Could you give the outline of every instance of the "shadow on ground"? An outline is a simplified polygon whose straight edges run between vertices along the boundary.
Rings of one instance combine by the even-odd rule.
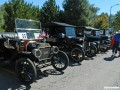
[[[76,62],[71,59],[69,61],[69,65],[70,67],[79,66],[81,65],[81,62]]]
[[[50,75],[63,75],[65,73],[62,71],[57,71],[54,69],[46,69],[48,70],[44,70],[43,73]]]
[[[54,69],[48,69],[41,71],[41,70],[38,66],[37,69],[37,80],[40,79],[45,78],[43,77],[48,77],[50,75],[61,75],[65,73],[62,71],[58,71]]]
[[[111,57],[105,57],[104,60],[107,61],[112,61],[116,58],[118,57],[109,56]]]
[[[9,67],[5,67],[1,66],[3,67],[0,66],[0,90],[30,90],[31,86],[32,85],[24,85],[21,83],[20,82],[15,72],[16,71]],[[35,80],[43,79],[44,77],[48,77],[50,75],[60,75],[64,74],[64,72],[60,72],[53,69],[47,69],[42,72],[39,67],[38,69],[37,67],[37,79]],[[35,82],[32,83],[35,83],[36,82],[37,84],[36,80]]]
[[[5,67],[4,69],[4,67],[0,67],[0,90],[28,90],[32,87],[29,85],[22,85],[19,81],[14,71],[9,68],[9,69]]]
[[[84,61],[85,60],[94,60],[94,57],[89,58],[91,57],[85,57]],[[96,56],[95,55],[95,57],[96,57]]]

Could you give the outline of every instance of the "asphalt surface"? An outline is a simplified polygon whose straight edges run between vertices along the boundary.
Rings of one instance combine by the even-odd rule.
[[[1,67],[0,70],[0,90],[120,90],[120,57],[111,58],[111,51],[107,51],[109,52],[99,54],[98,53],[96,57],[89,59],[91,58],[87,59],[80,63],[75,63],[71,61],[69,67],[63,72],[61,72],[55,71],[53,67],[51,66],[46,67],[41,69],[41,72],[39,68],[38,70],[38,76],[37,81],[30,85],[22,85],[19,81],[14,71],[8,68]]]

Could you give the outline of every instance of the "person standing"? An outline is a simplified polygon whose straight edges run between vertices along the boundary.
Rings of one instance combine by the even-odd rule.
[[[112,56],[116,56],[117,52],[119,48],[120,40],[120,29],[114,36],[114,43],[112,49]],[[120,52],[119,53],[120,55]]]

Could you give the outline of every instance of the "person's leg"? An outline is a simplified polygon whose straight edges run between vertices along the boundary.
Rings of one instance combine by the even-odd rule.
[[[118,47],[118,57],[120,57],[120,47]]]
[[[115,51],[115,46],[113,46],[112,49],[112,54],[114,57]]]
[[[115,56],[116,56],[119,46],[119,42],[116,42],[115,45]]]
[[[116,56],[118,49],[119,48],[115,47],[115,54],[114,55]]]

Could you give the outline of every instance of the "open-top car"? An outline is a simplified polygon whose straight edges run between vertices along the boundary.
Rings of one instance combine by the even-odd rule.
[[[16,19],[15,22],[16,29],[16,33],[6,32],[0,33],[0,43],[1,45],[0,50],[0,54],[1,58],[0,59],[1,63],[3,63],[6,61],[7,61],[9,65],[15,65],[15,70],[17,74],[18,77],[22,83],[29,84],[33,83],[33,81],[35,81],[37,77],[37,73],[36,66],[40,65],[42,61],[47,61],[51,62],[51,64],[56,70],[61,71],[65,70],[67,68],[69,61],[68,56],[62,50],[61,52],[57,46],[52,46],[48,43],[45,42],[45,36],[41,29],[41,25],[39,21],[30,20],[20,19]]]

